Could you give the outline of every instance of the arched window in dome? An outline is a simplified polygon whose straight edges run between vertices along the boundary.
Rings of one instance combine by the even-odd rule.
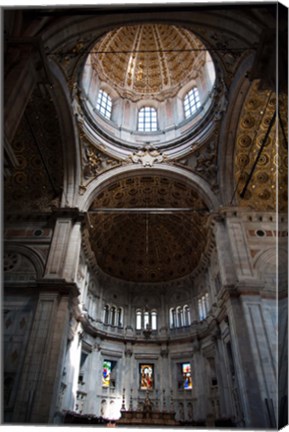
[[[200,101],[199,94],[197,87],[194,87],[185,95],[184,100],[184,106],[185,118],[187,119],[193,116],[201,105]]]
[[[98,95],[97,101],[96,108],[99,112],[101,114],[108,119],[112,118],[111,117],[112,105],[111,97],[104,91],[100,89]]]
[[[145,106],[140,109],[138,113],[138,131],[143,132],[152,132],[157,131],[157,112],[155,108],[149,106]]]

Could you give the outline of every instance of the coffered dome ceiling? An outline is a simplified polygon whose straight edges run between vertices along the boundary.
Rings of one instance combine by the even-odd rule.
[[[156,96],[160,100],[169,95],[174,96],[181,87],[190,80],[197,78],[199,71],[206,61],[206,48],[194,34],[184,28],[168,25],[147,24],[135,26],[124,26],[108,33],[93,47],[91,57],[91,64],[102,81],[109,83],[116,89],[121,96],[129,97],[144,96],[152,97]]]
[[[107,274],[122,279],[139,282],[155,282],[171,280],[182,277],[192,272],[197,266],[206,245],[208,234],[206,223],[208,216],[208,209],[206,205],[196,192],[185,183],[162,176],[146,176],[142,177],[133,177],[113,183],[97,196],[92,204],[91,209],[110,208],[124,209],[147,208],[193,208],[201,211],[163,213],[131,212],[125,210],[121,212],[101,213],[90,212],[90,242],[100,268]]]

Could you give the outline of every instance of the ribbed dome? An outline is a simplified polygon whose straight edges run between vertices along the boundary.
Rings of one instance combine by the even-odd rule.
[[[181,87],[190,80],[197,78],[198,74],[206,60],[206,48],[198,38],[191,32],[183,28],[170,25],[147,24],[149,25],[125,26],[106,34],[92,49],[91,62],[92,66],[101,80],[111,84],[121,96],[129,97],[134,100],[143,97],[155,98],[162,101],[167,96],[173,97]]]

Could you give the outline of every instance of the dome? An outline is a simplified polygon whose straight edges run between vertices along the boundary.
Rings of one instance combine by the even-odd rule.
[[[145,146],[148,142],[160,148],[178,148],[181,139],[184,147],[184,139],[208,123],[208,114],[214,110],[214,98],[215,70],[213,61],[208,50],[198,37],[188,29],[172,25],[152,24],[122,26],[107,33],[92,46],[84,64],[81,80],[82,107],[86,121],[86,131],[91,141],[100,142],[106,150],[113,153],[117,147],[123,149],[116,155],[122,157],[122,150],[128,146],[136,149]],[[199,141],[200,137],[195,135],[194,140]]]
[[[94,46],[91,56],[91,64],[101,80],[111,84],[121,97],[126,97],[135,100],[146,97],[162,100],[166,97],[175,96],[179,89],[192,79],[196,79],[206,61],[206,48],[198,38],[191,32],[183,28],[171,25],[148,24],[133,26],[124,26],[108,33]]]

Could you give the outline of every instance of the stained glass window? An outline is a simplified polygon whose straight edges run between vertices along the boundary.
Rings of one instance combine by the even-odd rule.
[[[102,387],[110,387],[112,365],[111,361],[106,360],[105,359],[103,363],[102,380]]]
[[[192,384],[191,371],[191,367],[190,363],[182,363],[183,384],[183,386],[184,390],[188,390],[192,389]]]
[[[143,390],[152,390],[154,387],[154,376],[153,365],[151,364],[140,364],[140,389]]]
[[[103,116],[109,119],[111,118],[112,102],[110,97],[107,93],[102,90],[99,90],[96,108]]]
[[[193,87],[186,95],[184,99],[184,106],[185,116],[186,118],[190,118],[198,109],[201,105],[199,97],[199,95],[197,87]]]
[[[152,132],[157,131],[157,112],[155,108],[151,107],[144,107],[139,110],[138,117],[138,130],[142,132]]]

